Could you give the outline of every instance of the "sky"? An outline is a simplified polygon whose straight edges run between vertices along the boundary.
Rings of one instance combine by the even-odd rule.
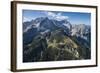
[[[34,20],[35,18],[42,17],[48,17],[52,19],[52,18],[57,20],[60,21],[64,19],[66,19],[72,24],[82,24],[91,25],[91,13],[84,13],[80,12],[82,13],[78,12],[68,12],[54,11],[46,11],[32,10],[23,10],[23,14],[22,12],[23,16],[23,22]]]

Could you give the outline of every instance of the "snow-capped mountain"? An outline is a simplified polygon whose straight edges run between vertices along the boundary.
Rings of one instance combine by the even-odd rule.
[[[90,59],[91,57],[91,48],[90,50],[91,46],[91,30],[89,25],[82,24],[72,25],[67,19],[61,20],[59,21],[55,19],[51,19],[47,17],[41,17],[37,18],[29,22],[24,22],[23,25],[23,62],[28,62],[45,61],[53,61],[58,60],[56,61],[63,60],[73,60]]]
[[[23,29],[24,35],[30,33],[30,32],[33,33],[37,33],[35,32],[41,33],[47,31],[45,30],[49,30],[51,32],[55,30],[56,30],[60,29],[64,31],[67,35],[80,37],[87,40],[88,39],[87,35],[89,34],[91,30],[89,25],[81,24],[72,25],[69,21],[64,19],[64,20],[59,21],[55,19],[51,19],[47,17],[41,17],[37,18],[29,22],[24,22],[23,25]],[[28,36],[30,35],[25,35]],[[31,36],[33,37],[32,34]]]
[[[36,35],[47,31],[48,30],[50,31],[48,32],[56,31],[54,30],[59,30],[59,29],[64,31],[67,35],[70,35],[71,30],[70,32],[71,28],[72,30],[72,25],[70,24],[71,23],[66,20],[58,21],[54,19],[50,19],[47,17],[38,17],[40,18],[36,18],[36,19],[29,22],[24,22],[23,25],[23,32],[24,38],[23,36],[24,43],[28,42],[27,43],[32,41],[32,38],[36,36]]]
[[[80,37],[87,40],[88,39],[87,35],[90,34],[91,30],[89,25],[81,24],[76,24],[78,25],[73,25],[72,28],[71,32],[71,36],[75,36]]]
[[[24,22],[23,25],[23,31],[26,32],[30,29],[33,28],[38,28],[39,27],[42,20],[44,20],[44,17],[39,17],[41,18],[37,18],[34,20],[29,21],[31,22]]]
[[[54,19],[50,19],[47,17],[39,17],[41,18],[36,18],[36,19],[29,22],[24,22],[23,25],[23,31],[26,32],[30,29],[35,28],[39,29],[38,30],[38,31],[42,31],[48,29],[55,30],[55,28],[59,28],[67,30],[65,29],[70,30],[71,30],[72,26],[71,26],[70,22],[69,22],[66,20],[58,21]]]

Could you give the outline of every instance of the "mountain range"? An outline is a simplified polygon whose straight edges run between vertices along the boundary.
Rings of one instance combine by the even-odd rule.
[[[91,47],[90,41],[91,43],[91,30],[90,25],[80,24],[71,24],[70,21],[64,19],[64,20],[59,21],[55,19],[51,19],[47,17],[40,17],[38,18],[37,18],[33,20],[25,22],[23,22],[23,62],[32,62],[47,61],[51,61],[68,60],[77,60],[86,59],[90,59],[91,52],[90,45]]]

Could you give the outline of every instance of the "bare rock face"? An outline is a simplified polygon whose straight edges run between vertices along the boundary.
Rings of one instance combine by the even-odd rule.
[[[85,24],[79,24],[77,25],[73,25],[72,30],[72,35],[71,33],[72,37],[74,35],[79,36],[83,36],[84,33],[85,35],[86,28]]]

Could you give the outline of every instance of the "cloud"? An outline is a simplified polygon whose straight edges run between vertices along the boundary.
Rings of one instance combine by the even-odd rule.
[[[61,11],[60,13],[48,12],[43,12],[47,15],[46,16],[52,19],[55,19],[60,21],[66,19],[68,19],[68,16],[66,16],[62,15]]]
[[[34,18],[30,17],[23,17],[23,22],[25,22],[29,21],[34,20]]]
[[[47,12],[47,15],[53,17],[57,17],[55,16],[57,15],[52,12]]]

